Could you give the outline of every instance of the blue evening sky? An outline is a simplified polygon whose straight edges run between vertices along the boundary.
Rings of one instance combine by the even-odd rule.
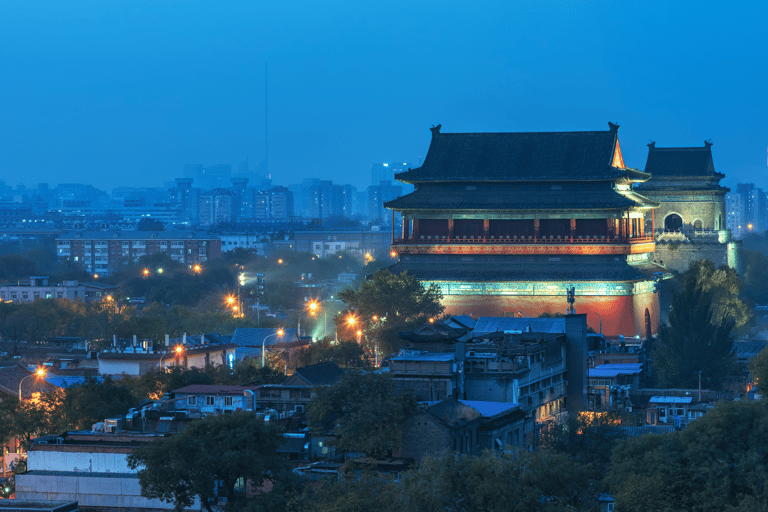
[[[311,176],[367,187],[372,163],[391,159],[416,162],[427,153],[431,125],[441,123],[444,132],[605,130],[609,121],[617,122],[626,165],[644,168],[649,139],[659,146],[700,146],[711,137],[717,170],[726,174],[726,185],[749,181],[767,188],[768,117],[766,79],[768,64],[768,8],[764,2],[674,2],[394,1],[77,1],[6,0],[0,4],[0,178],[11,184],[84,182],[108,189],[117,186],[155,186],[181,175],[184,163],[238,163],[248,157],[252,167],[264,158],[264,68],[268,62],[269,112],[269,167],[277,184],[289,184]]]

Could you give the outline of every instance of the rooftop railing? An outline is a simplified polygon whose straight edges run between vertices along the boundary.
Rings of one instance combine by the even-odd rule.
[[[450,237],[443,235],[419,235],[418,238],[410,237],[406,239],[395,239],[394,244],[488,244],[502,245],[519,244],[523,245],[530,244],[622,244],[645,243],[654,241],[654,236],[632,237],[621,237],[617,235],[610,236],[606,235],[592,236],[579,235],[575,236],[549,235],[538,236],[512,235],[483,237],[471,236],[460,236]]]

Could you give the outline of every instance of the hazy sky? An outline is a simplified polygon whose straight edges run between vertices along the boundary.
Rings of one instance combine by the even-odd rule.
[[[269,164],[275,183],[288,184],[313,176],[369,186],[371,163],[392,159],[415,162],[427,152],[432,124],[442,123],[444,132],[605,130],[609,121],[617,122],[626,165],[644,168],[650,138],[660,146],[700,146],[711,137],[717,171],[727,174],[726,185],[750,180],[768,189],[766,161],[768,142],[768,27],[768,8],[764,2],[640,2],[426,1],[192,1],[64,1],[4,0],[0,5],[0,178],[11,184],[86,182],[107,189],[117,186],[156,186],[181,175],[184,163],[237,163],[248,157],[253,166],[264,158],[264,67],[268,62],[269,112]]]

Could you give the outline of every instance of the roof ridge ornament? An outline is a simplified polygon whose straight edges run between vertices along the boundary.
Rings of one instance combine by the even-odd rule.
[[[712,140],[710,139],[704,141],[705,148],[710,149],[713,144]]]
[[[619,124],[615,124],[611,122],[608,122],[609,127],[611,132],[617,132],[620,127],[620,125]]]
[[[655,141],[651,140],[647,146],[651,149],[655,149]]]
[[[433,137],[438,134],[440,133],[441,125],[441,124],[436,125],[438,126],[433,125],[430,129],[431,132]]]

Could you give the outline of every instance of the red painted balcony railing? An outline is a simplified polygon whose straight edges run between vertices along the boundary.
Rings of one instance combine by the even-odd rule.
[[[535,244],[622,244],[629,244],[653,242],[654,236],[633,237],[629,238],[616,235],[611,237],[607,236],[576,236],[572,237],[562,236],[513,236],[465,237],[451,237],[436,235],[421,235],[416,239],[412,238],[404,239],[395,239],[394,244],[429,244],[433,245],[454,244],[484,244],[503,245],[516,244],[520,245]]]

